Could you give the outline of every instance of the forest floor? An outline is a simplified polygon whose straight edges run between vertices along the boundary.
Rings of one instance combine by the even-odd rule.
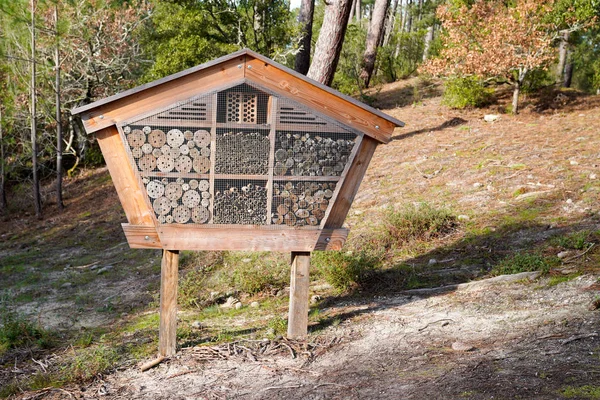
[[[486,109],[452,110],[441,104],[440,86],[414,79],[382,86],[370,93],[377,108],[406,122],[406,127],[397,129],[390,144],[378,148],[347,220],[353,240],[368,235],[385,217],[390,208],[425,202],[450,209],[458,218],[454,229],[441,237],[399,248],[361,289],[340,294],[319,278],[311,283],[311,295],[321,296],[311,306],[311,332],[307,342],[288,341],[277,335],[277,322],[286,316],[285,288],[242,297],[243,309],[224,312],[214,307],[204,310],[185,307],[179,312],[179,353],[150,370],[142,373],[138,365],[155,357],[160,252],[128,249],[119,223],[126,221],[106,169],[86,171],[66,183],[66,212],[58,213],[52,203],[51,185],[44,189],[48,198],[44,221],[16,211],[26,203],[25,191],[10,198],[14,210],[0,225],[0,305],[52,332],[53,345],[0,349],[0,394],[21,399],[95,398],[108,399],[459,399],[554,399],[559,398],[600,399],[600,179],[600,98],[571,91],[546,90],[540,95],[523,99],[523,110],[517,117],[502,112],[509,99],[500,93],[498,103]],[[540,272],[523,262],[547,262],[550,268]],[[208,265],[213,254],[185,257]],[[516,274],[508,275],[492,273],[500,263]],[[498,116],[492,123],[483,119],[489,113]],[[247,306],[253,301],[260,303],[258,309]]]

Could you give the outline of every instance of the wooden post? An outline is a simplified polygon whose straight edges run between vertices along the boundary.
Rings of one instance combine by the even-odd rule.
[[[177,305],[178,266],[179,251],[163,250],[163,254],[161,266],[160,308],[159,346],[159,355],[164,357],[173,356],[176,352]]]
[[[291,339],[304,339],[307,335],[309,296],[309,279],[310,257],[310,252],[292,252],[290,292],[288,327],[287,336]]]

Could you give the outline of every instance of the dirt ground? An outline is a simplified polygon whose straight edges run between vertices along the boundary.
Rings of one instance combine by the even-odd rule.
[[[132,368],[117,372],[73,393],[78,398],[135,399],[440,399],[460,398],[481,399],[556,399],[569,388],[597,383],[600,372],[600,313],[588,309],[599,288],[597,276],[586,275],[552,287],[546,287],[547,279],[541,279],[533,272],[495,278],[436,289],[420,289],[337,306],[345,308],[352,317],[323,332],[310,352],[296,351],[291,343],[289,350],[270,356],[262,355],[256,343],[237,343],[246,349],[235,355],[224,347],[214,347],[212,353],[199,347],[184,349],[174,358],[147,372]]]
[[[375,106],[408,124],[395,132],[392,143],[378,148],[348,218],[353,236],[368,231],[388,207],[423,201],[450,208],[463,219],[458,230],[428,246],[399,256],[431,283],[424,289],[405,290],[397,285],[384,286],[388,275],[382,275],[378,287],[353,296],[329,296],[320,308],[329,317],[327,326],[312,333],[308,343],[250,337],[227,344],[184,348],[173,358],[144,373],[132,362],[83,384],[25,392],[16,399],[433,399],[600,399],[600,311],[589,305],[600,297],[600,253],[598,244],[588,252],[572,252],[575,263],[564,263],[545,276],[529,273],[489,278],[487,274],[495,262],[518,251],[532,249],[558,235],[578,230],[600,230],[600,97],[568,92],[524,99],[523,111],[518,117],[501,113],[504,101],[485,110],[455,111],[442,105],[438,87],[416,79],[387,85],[374,92]],[[96,171],[72,181],[66,214],[56,214],[51,204],[45,211],[52,217],[40,222],[29,216],[4,220],[0,229],[0,291],[21,299],[18,308],[50,328],[77,330],[110,325],[147,306],[157,288],[160,261],[157,252],[143,253],[119,247],[125,240],[119,225],[125,219],[105,171]],[[24,256],[26,269],[11,270],[3,260]],[[17,367],[6,362],[0,377],[15,374]],[[98,274],[95,268],[113,265],[108,274]],[[491,124],[483,120],[486,113],[499,116]],[[23,280],[22,273],[37,273],[38,279]]]

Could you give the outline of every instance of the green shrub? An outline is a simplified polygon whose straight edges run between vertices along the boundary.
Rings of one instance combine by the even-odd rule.
[[[206,295],[206,289],[205,284],[207,277],[206,272],[200,269],[188,272],[187,274],[180,279],[178,290],[178,304],[183,307],[201,307]]]
[[[456,224],[456,217],[447,208],[436,208],[427,203],[410,204],[398,211],[394,209],[390,209],[387,214],[383,223],[383,243],[387,246],[395,245],[399,243],[408,243],[418,240],[429,240],[440,236],[449,232]]]
[[[591,232],[587,230],[583,230],[581,231],[573,232],[564,236],[560,236],[553,238],[552,243],[566,249],[570,249],[583,250],[588,248],[592,244],[588,241],[591,235]]]
[[[534,69],[527,74],[522,86],[521,90],[525,93],[535,93],[544,88],[553,85],[555,82],[555,78],[554,74],[547,69]]]
[[[568,386],[560,391],[560,394],[566,398],[589,399],[600,399],[600,386],[590,385],[579,386],[581,387]]]
[[[37,346],[41,348],[46,348],[51,346],[51,337],[50,333],[39,326],[27,320],[17,313],[4,307],[0,312],[0,320],[2,325],[0,327],[0,355],[9,349],[27,346]]]
[[[278,254],[270,254],[266,252],[249,252],[241,253],[238,252],[234,253],[228,253],[224,258],[224,263],[226,268],[231,271],[231,284],[237,289],[244,292],[252,294],[260,292],[273,287],[283,287],[287,284],[289,267],[289,262],[283,260]]]
[[[543,255],[536,253],[517,253],[508,257],[499,262],[492,270],[492,275],[496,275],[514,274],[524,272],[540,271],[543,273],[548,273],[551,267],[558,264],[558,259],[554,257],[544,257]]]
[[[482,107],[491,103],[493,96],[493,90],[485,88],[481,79],[473,76],[467,76],[463,77],[455,77],[448,80],[445,85],[445,90],[443,96],[443,104],[444,104],[452,108],[462,109],[468,107]]]
[[[343,291],[354,288],[363,284],[372,272],[380,267],[382,259],[366,251],[360,251],[352,252],[348,252],[315,252],[311,261],[318,275],[322,276],[331,285],[338,290]]]
[[[90,379],[99,374],[107,371],[116,366],[120,358],[116,349],[105,345],[98,345],[98,346],[86,348],[78,351],[76,355],[71,361],[66,372],[70,379],[83,381]]]

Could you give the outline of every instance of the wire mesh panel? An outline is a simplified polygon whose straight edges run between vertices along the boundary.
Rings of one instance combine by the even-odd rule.
[[[214,223],[219,224],[260,225],[265,225],[267,220],[267,181],[229,180],[215,180]]]
[[[150,205],[159,224],[239,225],[267,225],[277,229],[301,228],[318,229],[335,199],[336,188],[341,184],[346,169],[352,161],[360,136],[342,124],[305,107],[288,98],[282,97],[258,86],[242,84],[191,99],[121,126],[121,132],[134,169],[144,188]]]
[[[247,129],[218,129],[216,137],[216,152],[215,173],[220,174],[268,175],[270,142],[269,135],[269,130]]]

